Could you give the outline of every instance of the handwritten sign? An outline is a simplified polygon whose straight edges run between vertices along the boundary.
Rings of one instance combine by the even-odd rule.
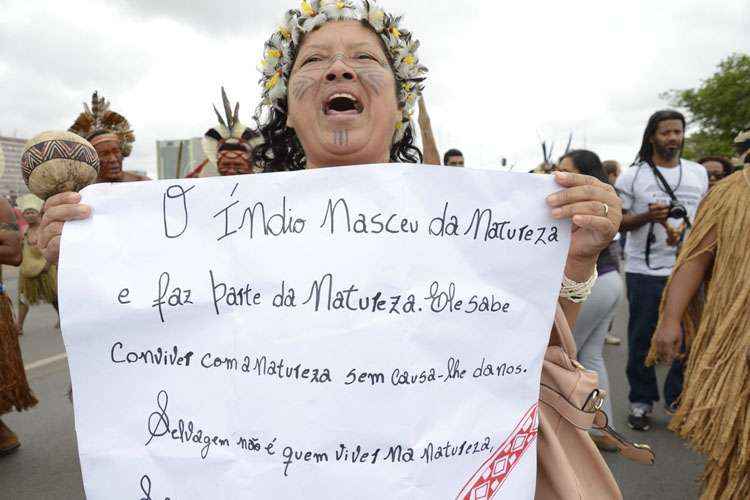
[[[569,225],[551,220],[543,198],[557,189],[550,178],[525,174],[389,165],[222,178],[90,186],[82,199],[94,208],[91,220],[67,224],[62,242],[60,278],[63,331],[70,364],[82,472],[88,499],[426,499],[533,498],[536,466],[537,403],[540,373],[569,242]]]

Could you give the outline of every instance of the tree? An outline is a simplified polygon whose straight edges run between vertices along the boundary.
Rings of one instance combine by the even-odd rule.
[[[697,159],[704,156],[717,155],[732,157],[732,142],[737,134],[750,125],[750,54],[733,54],[719,63],[717,72],[695,89],[673,90],[661,95],[675,106],[687,110],[690,123],[697,131],[689,135],[685,145],[685,156]]]

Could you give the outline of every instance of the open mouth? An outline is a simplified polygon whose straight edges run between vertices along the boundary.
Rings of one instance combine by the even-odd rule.
[[[323,107],[323,111],[325,115],[351,115],[362,114],[364,107],[356,97],[351,94],[345,93],[337,93],[328,98]]]

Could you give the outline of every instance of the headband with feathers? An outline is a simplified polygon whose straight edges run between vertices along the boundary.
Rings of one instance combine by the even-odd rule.
[[[543,165],[547,165],[551,166],[555,164],[554,157],[554,151],[555,145],[554,140],[548,147],[546,141],[542,141],[543,161]],[[563,156],[567,154],[571,151],[572,142],[573,138],[573,133],[571,132],[568,139],[567,144],[564,151]]]
[[[353,1],[355,0],[302,0],[300,10],[288,10],[283,23],[265,44],[264,58],[260,65],[263,102],[256,117],[257,123],[262,123],[262,113],[278,106],[279,101],[286,100],[288,83],[295,57],[304,35],[330,21],[355,20],[367,23],[383,41],[394,68],[395,77],[399,86],[398,99],[403,111],[403,118],[397,125],[395,141],[400,141],[411,122],[411,118],[419,95],[424,88],[422,83],[426,78],[427,68],[420,64],[417,52],[420,45],[413,37],[411,33],[400,26],[402,17],[388,14],[372,0]]]
[[[207,131],[202,141],[203,152],[212,164],[217,165],[219,151],[225,146],[245,147],[249,152],[262,141],[259,135],[255,133],[248,127],[241,123],[239,119],[239,103],[236,103],[233,110],[224,88],[221,88],[224,115],[223,117],[215,105],[213,108],[219,123],[217,127],[212,128]]]
[[[121,115],[110,110],[110,103],[103,97],[99,97],[98,92],[95,91],[92,96],[91,107],[84,103],[84,112],[80,114],[74,123],[68,130],[88,140],[94,136],[103,133],[109,133],[117,135],[120,141],[120,147],[123,157],[127,157],[131,152],[135,137],[128,121]]]
[[[750,126],[744,130],[742,131],[735,137],[734,142],[736,144],[741,144],[750,141]]]

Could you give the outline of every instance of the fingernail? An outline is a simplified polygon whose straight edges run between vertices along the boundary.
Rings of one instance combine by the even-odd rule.
[[[80,216],[86,218],[90,216],[91,214],[91,209],[89,206],[85,205],[80,205],[82,206],[78,207],[78,212]]]
[[[551,213],[553,218],[561,218],[563,214],[563,210],[559,208],[557,208],[551,211]]]
[[[556,174],[557,178],[561,180],[566,180],[570,179],[570,174],[566,172],[556,172]]]
[[[549,196],[548,196],[546,200],[549,205],[554,205],[558,202],[559,198],[560,197],[556,194],[554,194]]]

